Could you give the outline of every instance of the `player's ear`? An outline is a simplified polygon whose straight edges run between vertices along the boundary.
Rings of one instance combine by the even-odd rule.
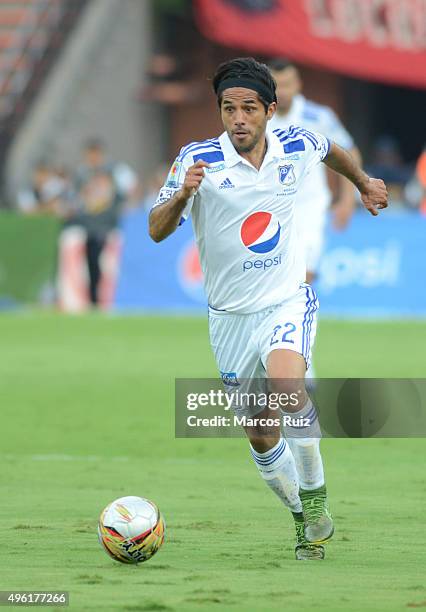
[[[272,102],[269,106],[266,115],[267,113],[267,119],[270,120],[276,112],[277,104],[276,102]]]

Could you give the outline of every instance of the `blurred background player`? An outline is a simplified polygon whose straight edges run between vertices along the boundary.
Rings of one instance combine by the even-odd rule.
[[[323,249],[327,212],[332,204],[334,228],[345,229],[355,209],[355,189],[351,182],[341,175],[336,173],[337,187],[337,197],[333,203],[333,195],[328,183],[327,170],[325,164],[318,164],[305,179],[299,191],[295,208],[295,216],[298,235],[303,244],[305,254],[307,273],[306,281],[310,284],[314,281]],[[350,152],[359,165],[361,161],[361,156],[351,137],[331,108],[306,99],[301,93],[303,84],[297,66],[287,59],[275,59],[268,64],[277,84],[277,96],[278,102],[277,111],[269,124],[269,129],[285,129],[293,125],[304,127],[309,130],[320,132]],[[315,378],[312,364],[307,373],[307,378]]]
[[[108,307],[112,301],[116,280],[121,241],[119,226],[120,217],[124,205],[136,202],[141,194],[137,175],[128,164],[121,162],[110,162],[107,158],[105,145],[100,138],[94,138],[87,141],[84,146],[82,163],[76,172],[73,183],[75,204],[73,216],[69,219],[67,231],[62,232],[60,250],[59,281],[60,302],[63,309],[69,311],[83,311],[89,303],[94,307]]]
[[[64,173],[58,170],[44,160],[40,160],[34,167],[32,174],[31,184],[17,192],[17,205],[19,210],[25,214],[41,214],[46,213],[60,216],[63,212],[63,203],[69,188],[67,179]]]

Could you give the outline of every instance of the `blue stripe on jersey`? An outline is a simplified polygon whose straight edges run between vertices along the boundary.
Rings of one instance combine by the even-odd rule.
[[[297,135],[303,135],[308,138],[309,138],[312,143],[316,143],[314,148],[317,148],[318,144],[318,140],[315,135],[315,134],[301,127],[297,126],[290,126],[286,134],[280,137],[281,142],[288,140]]]
[[[288,139],[297,135],[301,135],[306,137],[314,145],[315,149],[318,147],[318,140],[315,135],[311,132],[303,128],[298,128],[293,126],[289,131],[289,135],[285,136],[280,139],[282,141],[288,140]]]
[[[273,133],[279,138],[285,134],[286,132],[286,130],[280,129],[275,129],[274,128]]]
[[[302,129],[302,131],[306,136],[310,138],[315,142],[318,147],[319,143],[318,139],[314,133],[308,130],[304,129]]]
[[[289,153],[306,150],[305,149],[305,145],[304,140],[301,139],[297,140],[286,143],[283,144],[284,152]]]
[[[303,135],[311,142],[314,147],[314,149],[318,149],[318,140],[309,132],[305,130],[302,130],[302,135]]]
[[[202,160],[208,163],[211,163],[224,160],[224,156],[223,152],[220,150],[218,151],[207,151],[198,153],[193,155],[193,159],[194,163],[198,160]]]
[[[291,125],[288,129],[284,131],[284,134],[282,138],[283,140],[291,138],[295,133],[302,129],[298,126]]]
[[[200,146],[204,146],[210,144],[215,144],[213,145],[219,144],[219,139],[217,138],[211,138],[213,139],[208,139],[201,141],[194,141],[184,146],[181,150],[181,154],[186,154],[187,151],[192,148]]]
[[[302,128],[290,128],[292,129],[284,133],[284,134],[279,137],[280,142],[284,143],[285,142],[294,138],[301,135],[302,133]]]
[[[292,125],[293,126],[289,126],[289,128],[285,129],[279,129],[273,130],[273,131],[280,140],[282,142],[283,142],[292,138],[298,134],[298,132],[302,130],[300,127]]]
[[[191,143],[185,147],[182,148],[177,159],[181,162],[185,156],[190,152],[197,150],[201,150],[207,148],[214,148],[221,149],[221,147],[218,139],[212,139],[199,142],[195,142]]]
[[[178,224],[178,226],[180,226],[184,224],[186,220],[185,217],[181,216],[180,220]]]

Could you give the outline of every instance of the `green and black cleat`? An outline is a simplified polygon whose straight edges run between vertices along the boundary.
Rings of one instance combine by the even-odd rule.
[[[292,513],[295,521],[296,535],[295,560],[323,560],[325,556],[325,551],[323,545],[312,544],[307,541],[304,534],[305,525],[302,512],[300,514]]]
[[[300,489],[299,493],[302,503],[305,526],[304,534],[308,543],[315,544],[322,544],[330,540],[334,532],[334,527],[332,517],[329,510],[327,500],[326,486],[324,485],[314,490],[306,490]]]

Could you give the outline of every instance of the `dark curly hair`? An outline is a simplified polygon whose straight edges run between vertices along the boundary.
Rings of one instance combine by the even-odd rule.
[[[213,77],[212,82],[213,88],[218,98],[218,103],[220,108],[222,96],[218,92],[220,85],[225,79],[238,78],[244,78],[259,82],[265,88],[270,91],[272,100],[276,102],[276,83],[268,67],[264,64],[259,62],[250,56],[245,58],[237,58],[223,63],[219,65]],[[259,94],[258,94],[266,112],[271,101],[266,100]]]

